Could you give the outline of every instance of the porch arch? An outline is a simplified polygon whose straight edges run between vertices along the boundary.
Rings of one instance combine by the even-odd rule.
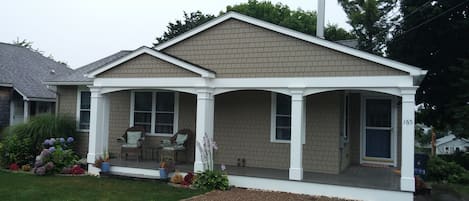
[[[109,94],[113,92],[123,91],[128,90],[165,90],[178,92],[182,92],[191,94],[195,95],[197,94],[196,89],[192,88],[168,88],[160,87],[150,88],[136,87],[132,87],[130,88],[101,88],[101,94]]]
[[[385,94],[390,95],[401,97],[401,90],[397,88],[349,88],[343,87],[345,88],[306,88],[305,91],[304,96],[307,96],[315,94],[323,93],[325,92],[350,90],[351,91],[363,91],[376,92]]]

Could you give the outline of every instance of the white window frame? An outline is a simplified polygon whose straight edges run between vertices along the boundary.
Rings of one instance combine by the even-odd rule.
[[[398,112],[397,103],[397,98],[387,95],[375,93],[370,92],[370,93],[361,94],[361,110],[360,121],[361,119],[360,128],[360,164],[368,164],[387,165],[397,167],[397,140],[398,142],[397,133],[398,128],[397,121],[397,116]],[[366,99],[380,99],[391,100],[391,156],[389,159],[383,158],[365,157],[366,141]]]
[[[350,129],[349,131],[350,123],[350,110],[351,112],[350,105],[350,93],[347,91],[344,92],[343,101],[343,113],[342,120],[343,128],[341,137],[342,137],[344,143],[348,143],[350,139]]]
[[[277,113],[276,115],[277,101],[277,93],[273,92],[271,92],[271,119],[270,138],[270,142],[273,143],[290,143],[290,140],[285,140],[277,139],[276,136],[276,121]],[[306,128],[306,107],[303,107],[304,109],[302,116],[303,114],[303,124]],[[305,138],[305,131],[304,134],[302,136],[302,144],[305,144],[306,139]],[[304,103],[306,106],[306,98],[304,99],[305,103]],[[291,115],[290,113],[290,117],[291,119]]]
[[[134,111],[135,103],[135,92],[151,92],[152,94],[152,101],[151,122],[151,129],[150,133],[146,133],[146,136],[154,136],[169,137],[173,136],[175,132],[177,132],[178,128],[179,112],[179,92],[174,91],[158,90],[133,90],[132,89],[130,99],[131,97],[130,104],[130,120],[129,125],[130,127],[134,126],[134,117],[135,109]],[[155,120],[156,116],[156,94],[159,92],[173,92],[174,94],[174,102],[173,129],[173,133],[155,133],[156,124]]]
[[[77,97],[76,114],[76,127],[78,132],[89,132],[89,129],[80,129],[80,114],[82,110],[81,107],[81,93],[84,92],[90,92],[89,88],[83,86],[79,86],[77,89]],[[91,110],[90,112],[91,106],[89,110],[91,116]],[[90,98],[91,99],[91,95]],[[91,100],[89,101],[91,102]]]

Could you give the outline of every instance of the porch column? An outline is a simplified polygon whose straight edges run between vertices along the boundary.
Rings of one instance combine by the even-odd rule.
[[[290,159],[289,180],[303,180],[303,170],[302,166],[303,154],[302,144],[303,140],[302,139],[305,131],[304,126],[304,117],[305,119],[304,111],[305,107],[304,103],[303,90],[296,90],[291,92],[291,130],[290,153]]]
[[[24,103],[23,110],[23,121],[26,123],[28,121],[30,112],[29,107],[29,101],[25,100],[22,102]]]
[[[197,144],[198,143],[203,144],[203,138],[205,134],[211,138],[213,138],[213,133],[214,125],[213,127],[214,115],[214,99],[212,90],[208,89],[202,89],[197,91],[197,100],[196,123],[196,140],[195,153],[194,172],[199,172],[204,170],[204,167],[202,159],[202,154]]]
[[[95,175],[99,174],[99,170],[93,166],[97,157],[101,156],[104,147],[103,136],[103,126],[108,123],[104,123],[105,118],[104,112],[106,107],[105,104],[105,99],[101,93],[100,88],[90,88],[91,96],[90,115],[89,138],[89,144],[87,158],[88,165],[88,169],[90,174],[95,174]]]
[[[415,192],[414,169],[414,133],[415,99],[415,94],[416,88],[407,88],[405,89],[401,89],[402,101],[402,134],[401,161],[401,190],[406,191]]]

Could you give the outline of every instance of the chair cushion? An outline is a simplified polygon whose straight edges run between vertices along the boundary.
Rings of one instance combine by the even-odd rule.
[[[139,146],[136,144],[122,144],[122,147],[129,148],[136,148]]]
[[[163,150],[172,151],[176,151],[185,150],[184,146],[180,145],[174,145],[176,146],[163,147]]]
[[[187,140],[188,136],[187,134],[178,134],[176,140],[176,144],[179,145],[183,145],[186,140]]]
[[[138,142],[138,141],[141,137],[142,133],[139,131],[128,131],[127,134],[127,144],[132,145],[133,145],[137,146]]]

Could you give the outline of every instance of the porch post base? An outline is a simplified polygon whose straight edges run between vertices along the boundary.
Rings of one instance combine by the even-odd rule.
[[[93,165],[94,164],[88,164],[88,173],[89,175],[98,176],[100,175],[100,172],[101,170]]]
[[[194,164],[194,172],[203,172],[204,170],[204,166],[202,162],[200,161],[195,161]]]
[[[404,191],[414,192],[415,190],[415,179],[412,177],[401,177],[400,183],[401,185],[401,190]]]
[[[96,159],[96,154],[94,153],[88,153],[87,156],[87,163],[92,164],[94,164]]]
[[[303,178],[303,169],[301,168],[290,168],[289,171],[289,179],[292,180],[296,180],[301,181]]]

